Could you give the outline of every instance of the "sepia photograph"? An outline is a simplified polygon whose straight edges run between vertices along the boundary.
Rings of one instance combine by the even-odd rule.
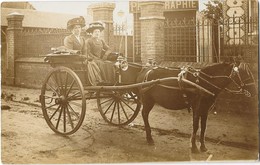
[[[259,96],[258,92],[259,46],[259,0],[95,0],[73,1],[7,1],[1,2],[1,164],[76,164],[161,163],[180,164],[213,163],[259,163]]]

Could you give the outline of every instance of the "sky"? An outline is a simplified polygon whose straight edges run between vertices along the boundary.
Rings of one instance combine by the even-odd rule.
[[[116,7],[114,11],[114,18],[117,19],[117,13],[121,10],[125,11],[125,16],[126,14],[127,18],[131,19],[131,14],[128,13],[129,9],[128,11],[129,4],[128,6],[129,1],[121,0],[122,1],[116,0],[112,0],[108,1],[102,0],[94,0],[96,1],[90,0],[86,0],[84,1],[40,1],[30,1],[30,2],[36,9],[37,10],[42,11],[53,12],[70,14],[79,15],[86,15],[87,13],[87,9],[89,5],[94,4],[100,2],[114,2],[116,5]]]
[[[35,10],[49,12],[64,13],[69,14],[86,16],[87,14],[87,9],[89,5],[94,4],[100,2],[112,2],[116,4],[115,7],[113,15],[115,23],[121,23],[126,21],[127,19],[127,25],[131,30],[132,24],[133,16],[129,11],[129,0],[87,0],[81,1],[83,0],[77,1],[66,1],[55,0],[57,1],[50,0],[47,0],[43,1],[28,1],[37,9]],[[202,4],[207,2],[209,0],[200,0],[199,3],[199,10],[201,10],[205,8],[206,7]],[[119,17],[118,14],[119,11],[124,11],[124,13],[125,13],[123,17]]]
[[[47,0],[43,1],[30,1],[30,2],[37,10],[42,11],[52,12],[63,13],[79,15],[86,15],[87,13],[87,7],[91,4],[99,2],[114,2],[116,5],[116,7],[114,11],[114,18],[118,18],[117,13],[121,10],[126,11],[127,18],[132,16],[130,15],[133,15],[128,13],[129,9],[129,1],[127,0],[108,0],[110,1],[104,0],[94,0],[74,1],[51,1],[53,0],[45,1]],[[209,0],[200,0],[199,3],[199,10],[201,10],[205,8],[206,7],[202,4],[205,3]]]

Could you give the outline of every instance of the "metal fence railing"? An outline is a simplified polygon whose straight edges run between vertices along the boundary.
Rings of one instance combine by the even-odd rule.
[[[207,19],[202,19],[198,20],[193,19],[187,20],[185,18],[181,19],[166,19],[164,25],[165,41],[165,61],[205,62],[219,62],[223,57],[230,56],[234,56],[241,55],[247,62],[253,61],[257,58],[258,46],[258,22],[257,18],[234,17],[219,21],[215,21]]]

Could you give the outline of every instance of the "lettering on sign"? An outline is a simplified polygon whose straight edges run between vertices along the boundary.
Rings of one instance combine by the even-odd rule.
[[[165,4],[165,10],[169,10],[184,9],[197,9],[198,7],[198,1],[192,1],[186,0],[188,1],[166,1]]]
[[[178,0],[174,0],[170,1],[165,1],[165,3],[164,7],[165,11],[188,10],[198,10],[199,3],[198,0],[186,0],[182,1]],[[130,13],[133,13],[140,12],[140,2],[138,1],[130,1],[129,4],[129,9]]]

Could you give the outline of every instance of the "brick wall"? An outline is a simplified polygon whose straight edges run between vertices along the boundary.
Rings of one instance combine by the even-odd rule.
[[[135,60],[133,61],[138,62],[142,61],[141,60],[141,23],[139,19],[141,15],[140,13],[133,13],[134,19],[134,52]]]
[[[42,55],[47,55],[45,54],[51,53],[51,48],[60,46],[64,45],[63,42],[65,37],[71,34],[71,33],[65,30],[59,29],[57,30],[53,29],[49,29],[29,28],[25,28],[22,32],[18,39],[19,44],[18,47],[18,56],[19,58],[24,57],[38,57]],[[84,32],[82,35],[84,38],[88,38],[89,36]]]
[[[160,26],[161,22],[161,20],[156,20],[158,19],[153,20],[147,19],[149,20],[144,20],[142,21],[142,25],[141,34],[145,34],[146,33],[148,35],[141,35],[141,39],[142,43],[141,42],[142,47],[141,51],[142,57],[142,61],[146,62],[148,58],[152,58],[156,60],[154,61],[159,61],[163,60],[164,50],[164,33],[160,32],[157,32],[164,26]]]
[[[139,18],[141,22],[141,59],[142,63],[146,63],[148,58],[152,58],[156,60],[157,61],[162,61],[164,56],[164,27],[163,29],[164,21],[165,17],[163,16],[164,2],[148,1],[142,1],[140,5],[141,5],[141,17]],[[160,11],[162,12],[157,12]]]
[[[19,86],[26,87],[40,88],[42,85],[45,78],[47,74],[52,68],[48,63],[44,63],[44,57],[40,57],[52,52],[51,48],[60,46],[64,45],[63,41],[65,37],[71,34],[71,33],[61,29],[51,29],[29,28],[25,28],[21,34],[18,38],[17,57],[15,61],[15,85]],[[89,37],[84,31],[82,35],[86,39]]]
[[[51,67],[49,64],[42,62],[44,61],[43,57],[39,58],[40,57],[34,57],[30,58],[20,58],[16,60],[15,65],[16,67],[15,72],[16,78],[15,76],[15,81],[17,86],[33,88],[39,88],[41,87],[46,76],[52,68]]]

